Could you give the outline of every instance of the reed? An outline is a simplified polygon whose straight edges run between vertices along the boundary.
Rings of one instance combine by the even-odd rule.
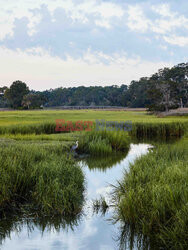
[[[83,134],[85,135],[80,137],[79,143],[79,147],[78,151],[81,153],[87,153],[91,155],[92,156],[105,156],[110,155],[114,152],[124,152],[128,151],[130,142],[130,138],[129,137],[125,132],[121,131],[105,131],[107,130],[101,131],[96,131],[94,130]]]
[[[84,177],[82,171],[75,161],[61,151],[60,152],[60,147],[53,148],[43,147],[32,145],[22,145],[19,144],[15,145],[9,145],[3,148],[0,148],[0,172],[1,170],[0,181],[1,190],[0,195],[0,212],[11,209],[12,205],[16,204],[19,208],[19,204],[25,203],[30,203],[35,204],[35,208],[47,215],[56,214],[73,214],[78,213],[81,209],[83,200],[84,182]]]
[[[67,141],[75,141],[78,137],[79,136],[75,133],[59,134],[39,134],[39,135],[32,133],[34,134],[8,134],[0,135],[0,138],[7,139],[9,139],[17,141],[49,141],[47,142],[54,141],[60,142]]]
[[[103,215],[105,215],[105,214],[109,208],[109,206],[106,201],[104,196],[101,196],[100,199],[97,199],[92,201],[93,205],[93,212],[97,214],[100,213]]]
[[[161,246],[173,249],[185,249],[188,244],[188,190],[188,146],[187,137],[174,145],[163,145],[157,146],[155,150],[137,160],[135,164],[130,167],[130,172],[126,172],[123,178],[114,190],[114,200],[116,207],[116,219],[131,226],[138,233],[150,238],[154,238]]]
[[[133,123],[133,127],[129,134],[137,138],[162,138],[164,139],[172,137],[182,137],[186,132],[188,128],[188,122],[160,122],[162,121],[156,122],[146,122],[142,121],[144,122],[137,122]]]
[[[166,117],[160,118],[154,115],[149,115],[144,112],[107,111],[95,111],[91,110],[73,111],[70,110],[66,111],[18,111],[0,112],[0,134],[48,134],[61,133],[56,130],[56,119],[63,119],[66,121],[72,121],[73,127],[76,128],[76,121],[80,120],[85,121],[92,121],[94,124],[97,118],[99,120],[104,119],[107,121],[131,121],[133,125],[133,129],[129,133],[135,137],[142,138],[150,138],[157,137],[164,138],[174,136],[180,137],[184,134],[188,127],[188,120],[186,116],[179,116]],[[65,133],[69,131],[61,131]]]

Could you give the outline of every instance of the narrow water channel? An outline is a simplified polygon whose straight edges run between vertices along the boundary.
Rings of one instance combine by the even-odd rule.
[[[86,201],[83,210],[82,216],[74,223],[61,226],[61,222],[49,222],[42,226],[42,223],[33,222],[23,218],[16,218],[12,224],[8,221],[3,224],[5,226],[0,225],[0,234],[5,236],[3,238],[1,235],[2,245],[0,245],[0,249],[5,250],[53,250],[58,249],[75,250],[79,249],[86,250],[105,250],[118,249],[119,242],[118,241],[119,229],[118,224],[113,224],[110,219],[111,219],[113,212],[111,207],[104,216],[93,212],[92,200],[100,198],[101,194],[108,201],[110,201],[111,184],[116,185],[117,181],[121,179],[125,170],[129,170],[130,163],[132,163],[140,156],[146,154],[149,150],[150,145],[146,144],[131,144],[130,150],[126,156],[119,156],[115,159],[108,158],[103,161],[91,159],[87,161],[80,162],[86,177]],[[2,231],[6,229],[6,233]]]

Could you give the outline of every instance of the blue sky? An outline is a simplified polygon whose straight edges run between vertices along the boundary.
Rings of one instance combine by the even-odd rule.
[[[25,81],[31,89],[35,89],[39,90],[53,88],[61,86],[65,87],[69,86],[90,85],[129,84],[131,80],[136,80],[143,76],[149,76],[160,68],[167,66],[171,67],[175,64],[183,62],[187,62],[188,54],[188,2],[184,0],[179,1],[175,0],[162,1],[158,0],[152,0],[148,1],[140,0],[55,0],[5,0],[0,0],[1,7],[0,12],[0,85],[10,85],[14,80],[19,79]]]

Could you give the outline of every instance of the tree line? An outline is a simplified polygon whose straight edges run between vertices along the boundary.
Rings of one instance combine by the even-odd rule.
[[[42,91],[29,90],[28,86],[23,81],[15,81],[9,88],[5,86],[0,88],[0,108],[10,107],[16,109],[30,109],[46,107],[65,106],[119,106],[135,108],[146,107],[150,110],[168,111],[169,109],[188,106],[188,63],[182,63],[170,68],[161,69],[150,77],[144,77],[137,81],[132,81],[129,86],[124,84],[120,86],[115,85],[103,87],[101,86],[87,87],[81,86],[79,87],[59,88]]]

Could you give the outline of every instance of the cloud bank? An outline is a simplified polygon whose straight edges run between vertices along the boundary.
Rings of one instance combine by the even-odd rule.
[[[131,1],[74,0],[56,0],[52,1],[46,0],[28,1],[30,0],[8,0],[1,5],[0,14],[1,18],[0,23],[0,53],[1,55],[0,84],[10,84],[13,80],[18,79],[27,81],[31,88],[44,89],[60,86],[99,85],[119,84],[124,83],[128,84],[131,80],[138,79],[142,76],[149,76],[160,68],[187,61],[188,49],[188,13],[187,15],[188,3],[184,0],[181,1],[181,6],[176,0],[160,1]]]

